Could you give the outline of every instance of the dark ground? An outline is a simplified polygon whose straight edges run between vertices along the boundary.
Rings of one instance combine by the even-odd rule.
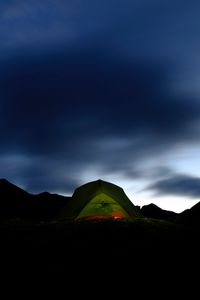
[[[114,289],[119,288],[118,283],[122,288],[122,282],[129,284],[140,286],[148,286],[151,280],[156,284],[160,282],[177,287],[179,281],[184,287],[184,282],[188,282],[199,269],[199,253],[200,248],[199,241],[200,228],[191,226],[153,219],[145,218],[131,223],[123,221],[74,222],[58,223],[52,222],[46,223],[17,220],[2,222],[0,226],[1,244],[1,272],[5,281],[11,282],[19,280],[23,284],[27,282],[32,284],[41,281],[43,286],[45,281],[59,284],[64,281],[64,286],[71,287],[71,283],[87,282],[87,289],[91,289],[94,283],[103,288],[110,282],[114,281],[116,285]],[[145,293],[146,289],[139,291]],[[75,288],[74,292],[79,292]]]

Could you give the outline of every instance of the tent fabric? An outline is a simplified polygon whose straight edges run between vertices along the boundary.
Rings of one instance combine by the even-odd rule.
[[[111,197],[104,193],[100,193],[90,200],[79,214],[76,219],[81,219],[85,218],[92,217],[94,218],[98,216],[100,218],[111,217],[116,219],[125,218],[130,218],[128,214],[121,206],[118,202]]]
[[[101,180],[97,180],[83,185],[75,190],[73,195],[71,199],[65,207],[63,208],[58,217],[60,219],[76,219],[81,213],[88,203],[98,195],[100,194],[104,194],[108,196],[114,200],[121,207],[123,211],[125,211],[129,219],[133,219],[135,218],[142,217],[142,215],[137,209],[134,205],[129,199],[122,188],[114,184]]]

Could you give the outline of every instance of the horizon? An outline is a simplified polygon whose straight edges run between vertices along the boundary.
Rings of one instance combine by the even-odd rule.
[[[199,13],[200,5],[197,1],[165,0],[142,0],[138,1],[116,0],[114,4],[107,1],[81,0],[74,1],[50,0],[43,2],[39,0],[16,0],[7,1],[3,0],[0,4],[0,36],[1,40],[0,59],[0,136],[1,140],[0,155],[0,177],[4,177],[32,193],[36,193],[46,190],[52,193],[71,194],[76,187],[95,178],[101,178],[121,186],[134,204],[141,206],[152,202],[163,209],[180,212],[195,205],[200,199],[200,161],[199,157],[200,145],[200,91],[199,78],[200,22]]]
[[[133,198],[128,195],[126,191],[123,187],[112,182],[106,181],[107,182],[118,186],[123,189],[125,193],[128,197],[129,199],[135,206],[139,206],[140,208],[140,209],[147,205],[153,204],[162,209],[168,211],[174,212],[179,214],[180,213],[186,210],[191,208],[200,201],[197,201],[191,205],[191,206],[181,210],[171,210],[164,206],[163,207],[159,205],[159,201],[157,205],[155,201],[149,202],[143,202],[134,201]],[[46,190],[42,191],[42,190],[38,193],[32,193],[28,190],[27,190],[22,186],[18,185],[13,182],[12,182],[5,178],[0,178],[0,182],[4,180],[9,183],[21,189],[30,194],[34,195],[38,195],[44,193],[48,193],[62,196],[67,197],[72,197],[73,194],[76,189],[80,187],[81,186],[78,186],[73,190],[71,194],[70,193],[66,194],[61,193],[57,192],[50,192]],[[100,180],[105,181],[101,179],[97,179],[87,182],[83,183],[83,185],[90,183],[94,181]]]

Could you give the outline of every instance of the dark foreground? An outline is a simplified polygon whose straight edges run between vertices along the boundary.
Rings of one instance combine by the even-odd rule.
[[[199,239],[200,229],[196,226],[189,226],[151,219],[138,220],[131,223],[120,221],[74,222],[62,223],[39,223],[21,221],[19,220],[3,222],[0,226],[1,244],[1,272],[6,276],[15,277],[19,276],[24,277],[30,276],[39,278],[49,276],[57,278],[59,276],[86,276],[87,272],[94,275],[103,272],[103,274],[121,274],[129,272],[131,277],[142,276],[144,281],[147,276],[155,276],[155,279],[166,272],[170,272],[173,277],[175,272],[181,276],[181,270],[185,272],[192,271],[199,268],[199,255],[200,251]]]
[[[58,299],[62,297],[69,299],[77,298],[96,299],[119,298],[124,299],[128,297],[135,298],[135,296],[163,299],[167,297],[174,297],[175,293],[183,295],[187,292],[192,294],[198,292],[198,276],[200,264],[199,258],[200,248],[199,241],[200,231],[198,226],[189,226],[151,219],[143,219],[130,223],[117,221],[64,223],[40,223],[16,221],[5,222],[0,225],[1,245],[1,254],[0,258],[1,270],[1,293],[6,288],[6,294],[21,298],[22,294],[27,299],[31,298]]]

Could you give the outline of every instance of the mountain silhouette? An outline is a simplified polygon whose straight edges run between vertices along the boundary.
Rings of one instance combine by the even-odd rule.
[[[29,203],[29,208],[27,213],[28,213],[29,218],[41,220],[45,221],[49,221],[53,220],[60,211],[68,202],[71,197],[62,196],[57,194],[53,194],[46,192],[44,192],[37,195],[31,195],[31,197]]]
[[[68,197],[56,194],[52,194],[47,192],[40,193],[35,195],[27,192],[21,188],[11,183],[5,179],[0,179],[0,220],[6,220],[19,218],[43,221],[53,221],[60,211],[64,208],[71,198],[72,197]],[[172,211],[164,210],[152,203],[141,207],[136,206],[140,211],[144,217],[173,222],[179,221],[185,223],[196,223],[200,222],[200,202],[191,208],[186,210],[179,214]]]
[[[164,220],[171,221],[175,221],[177,218],[178,214],[174,212],[166,210],[161,209],[161,208],[156,205],[152,203],[151,204],[143,206],[142,207],[140,210],[143,215],[148,218],[162,219]]]
[[[20,216],[24,214],[26,209],[26,203],[27,205],[30,198],[30,194],[13,184],[12,184],[5,179],[0,179],[0,218],[2,219],[6,219],[15,218]]]
[[[49,221],[55,218],[58,213],[66,204],[71,197],[67,197],[55,194],[51,194],[46,192],[35,195],[29,193],[11,183],[5,179],[0,179],[0,219],[5,220],[19,218],[32,219],[44,221]]]
[[[199,202],[193,206],[189,209],[185,210],[181,213],[180,214],[180,220],[184,223],[196,224],[197,222],[199,225],[200,221],[200,202]]]

